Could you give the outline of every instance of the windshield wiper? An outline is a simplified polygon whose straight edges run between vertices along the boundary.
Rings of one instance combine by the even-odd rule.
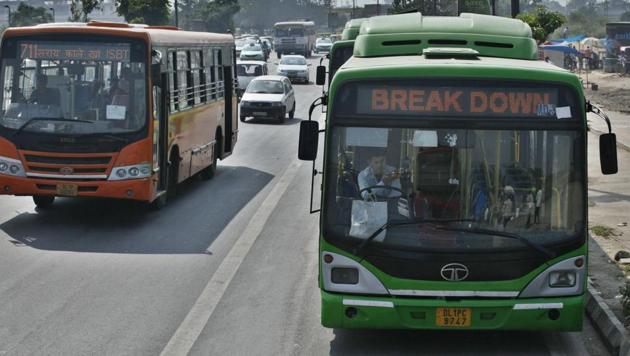
[[[11,137],[15,137],[23,131],[23,129],[30,125],[32,123],[38,121],[44,121],[46,120],[55,121],[80,122],[85,123],[93,123],[92,121],[76,119],[67,119],[62,117],[52,118],[39,117],[35,117],[28,120],[23,124],[13,133]]]
[[[353,254],[360,257],[362,256],[360,254],[367,245],[382,232],[392,227],[413,225],[422,224],[450,223],[455,222],[469,222],[474,220],[468,219],[412,219],[408,220],[391,220],[384,224],[366,239],[358,246],[354,249]]]
[[[479,228],[465,228],[442,226],[438,226],[437,229],[448,231],[473,233],[478,234],[497,236],[508,238],[517,240],[530,247],[540,252],[545,255],[551,259],[556,257],[556,254],[552,251],[543,246],[528,239],[518,234],[514,233],[505,232]]]
[[[90,137],[101,137],[106,138],[117,141],[126,143],[127,141],[128,143],[128,139],[114,135],[114,134],[105,133],[101,133],[95,132],[96,133],[80,134],[78,136],[79,138]]]

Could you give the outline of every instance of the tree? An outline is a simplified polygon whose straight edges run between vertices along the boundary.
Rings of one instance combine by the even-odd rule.
[[[116,0],[116,11],[119,16],[123,16],[128,23],[142,23],[150,25],[165,25],[169,24],[169,0]]]
[[[69,20],[75,22],[87,22],[89,19],[89,15],[95,10],[101,10],[102,8],[103,0],[71,0],[70,7],[70,16]]]
[[[517,16],[517,18],[527,23],[531,28],[534,39],[539,43],[545,42],[551,33],[562,26],[566,21],[565,16],[560,13],[553,11],[549,11],[544,5],[538,5],[533,11],[522,13]]]
[[[20,3],[15,11],[11,13],[11,17],[10,26],[14,27],[25,26],[30,26],[38,24],[43,23],[53,22],[53,17],[49,10],[43,7],[37,7],[31,6],[21,1]]]
[[[218,32],[222,33],[228,30],[234,31],[234,23],[233,18],[235,14],[239,12],[240,8],[238,0],[216,0],[206,3],[202,11],[202,18],[207,30],[211,32]]]

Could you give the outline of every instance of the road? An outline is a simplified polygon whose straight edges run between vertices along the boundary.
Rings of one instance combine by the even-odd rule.
[[[471,354],[604,355],[604,349],[587,319],[582,333],[559,333],[351,331],[325,329],[319,325],[319,292],[316,284],[318,216],[308,214],[311,164],[298,162],[296,157],[299,122],[307,118],[308,107],[322,90],[312,85],[295,85],[298,104],[296,118],[283,124],[255,121],[242,124],[235,155],[220,163],[215,179],[207,182],[193,180],[183,185],[176,199],[160,212],[147,212],[141,205],[118,201],[58,199],[51,210],[36,212],[30,198],[0,196],[0,355],[102,355],[155,355],[159,354],[228,355]],[[312,58],[312,79],[319,59]]]

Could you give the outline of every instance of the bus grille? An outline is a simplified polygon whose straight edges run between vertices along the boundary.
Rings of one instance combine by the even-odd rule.
[[[79,155],[60,155],[44,154],[33,152],[23,152],[23,158],[25,163],[27,176],[41,179],[84,180],[102,180],[107,179],[109,169],[115,154],[99,155],[95,156]]]

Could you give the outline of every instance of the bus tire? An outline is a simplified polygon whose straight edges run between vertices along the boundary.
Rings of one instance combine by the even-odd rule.
[[[51,207],[55,199],[55,196],[49,195],[34,195],[32,198],[37,208],[41,209],[45,209]]]
[[[167,195],[167,199],[173,199],[177,194],[177,188],[180,158],[178,152],[175,148],[171,154],[171,158],[168,167],[168,183],[166,195]]]
[[[154,211],[158,211],[162,209],[167,205],[168,197],[168,192],[165,192],[159,196],[149,204],[149,208]]]
[[[244,116],[240,116],[240,120],[241,122],[245,122],[246,121],[246,117]]]
[[[213,161],[213,163],[209,166],[205,168],[200,172],[200,176],[202,180],[211,180],[215,175],[218,162],[219,158],[218,150],[216,148],[212,150],[214,154]],[[217,144],[219,143],[218,141]]]

